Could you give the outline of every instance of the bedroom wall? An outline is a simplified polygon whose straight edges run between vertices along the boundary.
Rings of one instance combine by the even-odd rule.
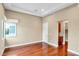
[[[0,4],[0,15],[4,15],[4,9],[1,3]]]
[[[48,22],[48,42],[50,43],[51,42],[53,44],[57,44],[57,27],[56,20],[54,20],[54,16],[52,15],[48,16],[47,16],[43,18],[43,23]]]
[[[16,37],[12,38],[7,38],[6,41],[6,46],[11,46],[21,44],[25,44],[33,42],[38,42],[42,40],[42,25],[41,18],[39,17],[34,16],[30,15],[17,12],[14,12],[9,10],[5,10],[5,12],[7,19],[14,19],[18,20],[17,27],[17,33]]]
[[[57,40],[58,42],[57,37],[57,22],[58,20],[62,20],[67,19],[69,22],[69,26],[68,24],[69,28],[68,26],[69,31],[68,34],[69,32],[68,39],[68,49],[69,49],[78,53],[79,53],[79,45],[78,47],[79,43],[79,7],[77,5],[73,5],[75,6],[72,6],[68,8],[66,8],[51,15],[47,16],[43,18],[44,22],[48,22],[49,24],[49,31],[48,29],[49,33],[49,43],[57,45]]]
[[[1,3],[0,6],[0,57],[2,55],[5,47],[5,43],[3,42],[5,42],[3,36],[3,28],[2,23],[3,25],[3,20],[5,20],[4,15],[4,9]]]

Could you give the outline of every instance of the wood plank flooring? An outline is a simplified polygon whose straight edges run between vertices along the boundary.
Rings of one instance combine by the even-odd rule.
[[[57,48],[46,43],[41,42],[37,42],[39,43],[30,44],[22,46],[14,47],[10,48],[6,48],[4,52],[3,56],[78,56],[76,54],[66,51],[66,46],[64,45],[65,46],[61,46]]]

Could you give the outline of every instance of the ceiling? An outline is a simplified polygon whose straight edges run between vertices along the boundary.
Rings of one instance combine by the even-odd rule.
[[[3,7],[9,10],[20,12],[30,14],[36,16],[38,16],[43,17],[55,12],[67,7],[71,6],[73,4],[71,3],[4,3],[3,5],[5,6]]]

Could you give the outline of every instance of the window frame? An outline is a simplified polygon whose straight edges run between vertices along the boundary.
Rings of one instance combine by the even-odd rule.
[[[13,22],[4,22],[4,37],[7,38],[12,38],[16,37],[16,36],[17,32],[16,34],[17,30],[17,24]],[[13,36],[9,34],[9,35],[6,36],[5,32],[6,28],[6,23],[10,23],[8,24],[12,23],[10,24],[15,24],[15,34]]]

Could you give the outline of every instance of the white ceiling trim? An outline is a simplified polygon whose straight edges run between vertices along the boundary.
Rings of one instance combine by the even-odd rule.
[[[28,14],[38,16],[39,16],[41,15],[37,14],[27,11],[22,10],[18,8],[12,7],[6,8],[5,6],[5,9],[18,12]]]
[[[58,11],[68,7],[74,4],[72,3],[70,4],[65,4],[55,8],[47,11],[42,14],[42,17],[52,14]]]
[[[32,11],[27,11],[14,7],[13,7],[9,5],[9,8],[6,7],[8,7],[5,3],[4,6],[5,8],[9,10],[15,11],[28,14],[32,15],[37,16],[43,17],[48,15],[53,14],[53,13],[65,8],[70,6],[74,4],[75,3],[68,3],[66,4],[66,3],[61,5],[54,7],[56,8],[52,8],[48,10],[38,14],[39,13],[30,12]]]

